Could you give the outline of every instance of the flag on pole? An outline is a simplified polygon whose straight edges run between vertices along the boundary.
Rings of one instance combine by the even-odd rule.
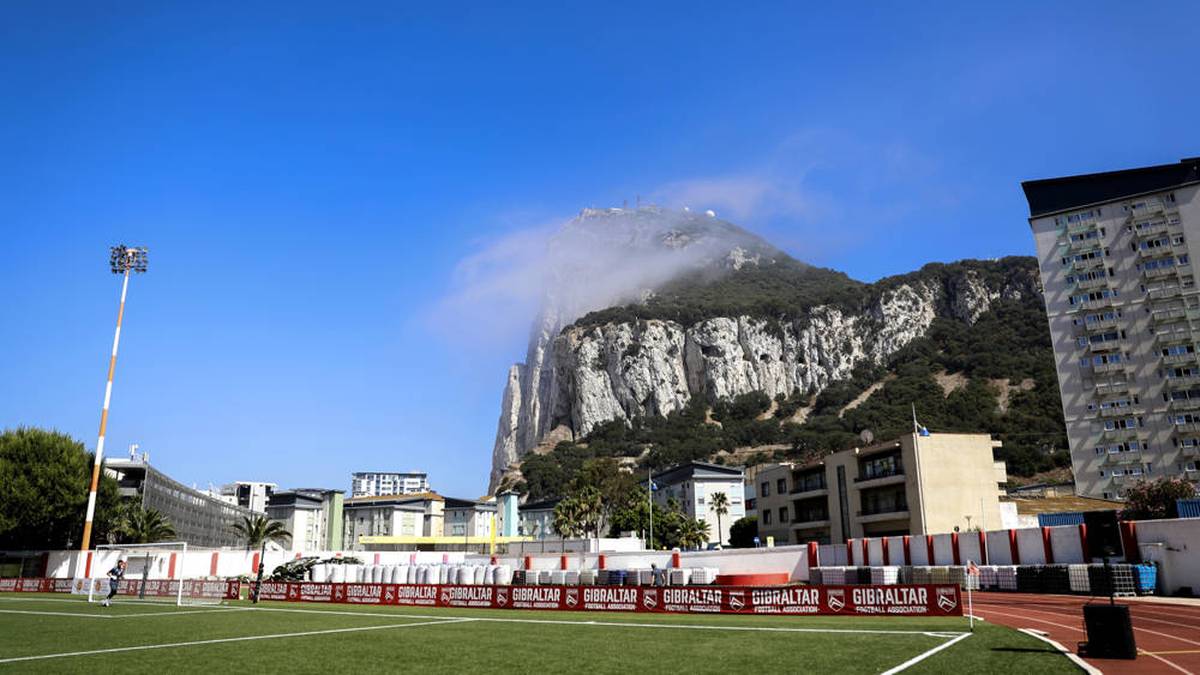
[[[929,430],[924,426],[918,423],[915,411],[915,402],[912,406],[913,426],[914,434],[924,437],[930,436]]]

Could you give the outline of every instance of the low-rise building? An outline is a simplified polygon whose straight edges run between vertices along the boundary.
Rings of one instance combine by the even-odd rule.
[[[687,517],[704,521],[709,524],[709,544],[720,544],[728,542],[731,524],[746,515],[745,502],[744,471],[740,468],[694,461],[662,471],[653,475],[652,479],[657,489],[652,492],[655,503],[664,508],[672,498],[678,502],[682,511]],[[726,513],[718,517],[714,509],[713,496],[718,493],[723,493],[727,502]]]
[[[831,454],[816,463],[801,465],[781,464],[759,474],[756,502],[760,537],[773,536],[777,544],[809,542],[833,543],[855,538],[948,532],[957,529],[997,527],[1001,524],[1000,487],[1007,479],[1004,463],[994,460],[993,450],[1001,444],[985,434],[911,434],[890,441]]]
[[[533,537],[537,539],[545,539],[557,537],[554,527],[554,509],[562,498],[553,498],[534,502],[528,502],[518,508],[518,535]]]
[[[325,551],[341,549],[343,541],[343,513],[344,493],[340,490],[317,488],[300,488],[293,490],[274,492],[270,497],[266,508],[267,518],[280,522],[292,535],[289,544],[292,551]]]
[[[273,493],[277,488],[277,484],[273,483],[250,481],[236,481],[222,486],[220,491],[225,500],[259,513],[265,513],[267,505]]]
[[[486,538],[491,537],[497,514],[497,505],[495,501],[483,501],[459,499],[447,497],[444,503],[444,535],[457,537],[462,536]]]
[[[444,512],[445,498],[435,493],[354,497],[344,500],[344,534],[343,549],[360,549],[359,538],[366,536],[410,536],[441,537],[444,533]]]

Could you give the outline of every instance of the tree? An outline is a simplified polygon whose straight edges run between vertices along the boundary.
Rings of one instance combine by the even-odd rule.
[[[28,427],[0,431],[0,550],[70,549],[78,546],[81,538],[92,472],[93,457],[80,442],[63,433]],[[101,473],[93,528],[94,542],[109,541],[111,524],[120,503],[116,480]]]
[[[717,516],[718,526],[717,530],[718,544],[722,544],[722,516],[728,514],[729,505],[730,505],[728,496],[723,492],[717,492],[711,495],[711,507]]]
[[[709,537],[709,526],[707,522],[703,520],[689,519],[684,519],[681,524],[679,541],[680,547],[691,549],[702,548],[708,543]]]
[[[154,509],[143,509],[135,501],[128,501],[123,506],[119,520],[114,527],[114,531],[120,543],[133,543],[138,544],[163,542],[175,538],[176,533],[170,521],[160,512]]]
[[[1151,482],[1140,480],[1126,493],[1126,508],[1121,512],[1121,517],[1128,520],[1178,518],[1177,500],[1193,498],[1196,494],[1196,490],[1188,481],[1177,478],[1165,478]]]
[[[291,534],[280,522],[267,519],[264,515],[255,515],[251,516],[244,516],[242,522],[236,523],[230,528],[246,541],[246,550],[258,549],[265,541],[283,542],[291,538]]]
[[[731,525],[730,540],[730,546],[737,548],[749,548],[754,546],[754,540],[758,535],[757,518],[754,516],[747,516],[737,520]]]
[[[552,524],[555,530],[560,536],[562,550],[565,551],[565,539],[569,537],[575,538],[583,535],[583,509],[577,499],[569,497],[561,500],[554,508]]]

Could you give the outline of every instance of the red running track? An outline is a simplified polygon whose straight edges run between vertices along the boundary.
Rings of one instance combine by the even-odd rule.
[[[1140,673],[1183,673],[1200,674],[1200,604],[1180,604],[1117,598],[1118,603],[1130,605],[1135,639],[1139,653],[1137,660],[1123,660],[1086,658],[1088,662],[1107,674]],[[1108,602],[1107,598],[1080,596],[1013,593],[975,592],[974,597],[974,613],[990,622],[1015,628],[1026,628],[1045,632],[1052,639],[1074,652],[1079,642],[1087,640],[1082,617],[1082,606],[1090,602]]]

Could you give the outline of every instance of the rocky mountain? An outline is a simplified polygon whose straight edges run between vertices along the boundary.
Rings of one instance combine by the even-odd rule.
[[[784,421],[802,427],[819,394],[834,385],[860,380],[859,396],[875,383],[864,381],[864,372],[886,377],[886,367],[899,352],[928,336],[939,321],[969,327],[1004,306],[1035,308],[1021,316],[1034,332],[1046,331],[1036,265],[1032,257],[929,266],[913,273],[865,285],[836,272],[801,264],[749,233],[712,216],[649,210],[586,211],[566,229],[600,231],[610,243],[657,262],[678,258],[686,264],[668,265],[671,275],[646,276],[609,307],[564,306],[550,299],[534,330],[525,362],[509,369],[493,456],[492,488],[530,453],[547,453],[562,441],[579,441],[613,419],[631,426],[636,420],[677,415],[698,401],[708,406],[752,393],[790,404],[793,416]],[[1046,337],[1046,364],[1054,374]]]

